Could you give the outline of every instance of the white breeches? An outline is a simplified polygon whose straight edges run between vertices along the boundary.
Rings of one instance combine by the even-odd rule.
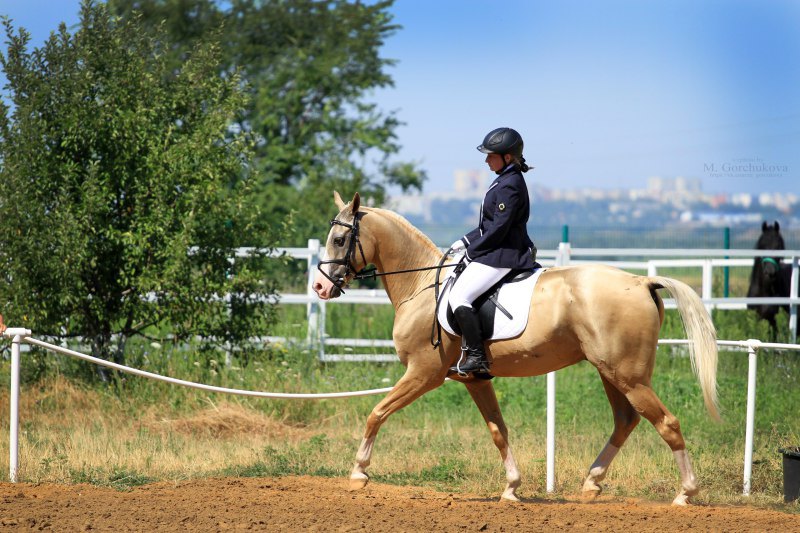
[[[509,268],[499,268],[493,267],[472,261],[468,264],[450,291],[449,300],[450,307],[454,310],[461,306],[473,307],[471,303],[512,270]]]

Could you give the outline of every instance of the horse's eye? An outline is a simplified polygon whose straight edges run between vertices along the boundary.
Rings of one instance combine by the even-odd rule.
[[[342,237],[336,237],[335,239],[334,237],[333,243],[337,246],[343,246],[344,242],[344,238]]]

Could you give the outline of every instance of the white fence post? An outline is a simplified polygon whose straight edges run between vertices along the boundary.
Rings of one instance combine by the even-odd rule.
[[[20,363],[20,343],[23,337],[31,334],[30,330],[22,328],[7,328],[2,336],[12,337],[11,356],[10,397],[10,410],[9,414],[10,422],[9,447],[9,480],[13,483],[17,482],[19,439],[19,421]]]
[[[711,259],[707,259],[703,261],[703,299],[711,299],[714,286],[714,277],[712,276],[711,265]]]
[[[546,419],[547,428],[546,433],[546,491],[552,494],[555,490],[555,418],[556,396],[556,376],[555,372],[549,372],[546,376],[546,382],[547,386],[546,395],[547,414]]]
[[[326,313],[326,301],[319,302],[320,309],[318,333],[318,356],[320,361],[324,359],[325,355],[326,329],[327,314]]]
[[[791,274],[790,289],[789,296],[792,298],[798,298],[798,289],[800,274],[800,270],[798,264],[798,256],[791,257],[791,265],[792,269]],[[797,343],[797,328],[798,324],[797,315],[797,304],[790,304],[790,312],[789,325],[791,333],[791,343]]]
[[[20,345],[21,337],[17,335],[13,337],[11,352],[11,380],[10,403],[10,444],[9,480],[13,483],[17,482],[18,459],[18,440],[19,422],[18,418],[19,406],[19,382],[20,360]]]
[[[310,299],[307,305],[307,320],[308,324],[307,337],[306,342],[310,345],[320,340],[319,335],[319,304],[316,298],[316,294],[313,289],[314,282],[319,263],[320,243],[319,239],[308,239],[308,246],[309,251],[308,260],[308,275],[307,294]]]
[[[546,490],[549,494],[555,491],[555,419],[556,397],[556,374],[553,370],[546,375],[546,400],[547,418],[546,441]],[[555,266],[565,266],[569,264],[570,258],[570,242],[560,242],[555,260]]]
[[[744,460],[743,487],[743,495],[750,496],[753,453],[754,426],[756,395],[757,353],[760,343],[758,340],[751,339],[747,341],[748,353],[748,377],[747,394],[746,417],[746,426]]]
[[[703,261],[702,270],[702,285],[701,289],[702,295],[702,299],[707,301],[712,299],[713,280],[712,271],[712,262],[710,258]],[[706,304],[706,310],[710,315],[712,308],[712,304]]]

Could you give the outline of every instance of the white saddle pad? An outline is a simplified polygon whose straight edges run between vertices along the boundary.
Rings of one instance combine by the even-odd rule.
[[[494,320],[494,330],[488,340],[501,340],[516,337],[524,331],[527,325],[533,291],[541,273],[546,269],[538,268],[531,276],[524,280],[506,284],[501,287],[498,297],[499,304],[508,311],[512,318],[510,320],[500,309],[496,310]],[[440,295],[440,302],[437,318],[443,329],[452,335],[457,335],[453,330],[447,320],[447,302],[454,279],[454,272],[450,272],[443,282],[443,289]]]

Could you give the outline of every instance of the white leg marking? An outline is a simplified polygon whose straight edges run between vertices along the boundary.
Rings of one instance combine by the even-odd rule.
[[[584,483],[582,490],[585,492],[594,492],[599,493],[602,487],[597,483],[605,478],[609,466],[618,453],[620,449],[608,442],[598,456],[590,468],[589,474]]]
[[[699,492],[696,479],[686,449],[674,451],[673,453],[679,468],[681,476],[681,490],[673,501],[673,505],[686,506],[689,502],[689,498]]]
[[[363,439],[356,456],[356,462],[350,476],[350,490],[357,490],[364,487],[370,479],[365,469],[369,466],[375,437],[371,437]]]
[[[516,494],[516,489],[521,485],[521,479],[510,445],[508,445],[505,450],[506,454],[503,461],[506,472],[507,481],[507,485],[501,497],[503,499],[513,501],[520,501]]]
[[[366,468],[370,463],[371,456],[374,443],[375,437],[363,438],[356,456],[356,462],[360,465]]]

